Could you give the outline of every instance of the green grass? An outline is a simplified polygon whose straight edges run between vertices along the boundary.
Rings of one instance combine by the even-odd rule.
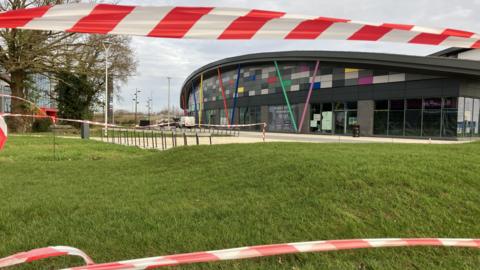
[[[84,250],[99,262],[261,244],[333,239],[401,237],[449,237],[480,238],[480,144],[444,145],[350,144],[309,144],[279,143],[189,147],[164,152],[148,151],[114,145],[70,139],[57,139],[57,161],[53,161],[52,137],[11,137],[5,150],[0,153],[0,256],[49,245],[70,245]],[[345,251],[317,254],[293,255],[261,259],[186,266],[180,269],[479,269],[480,251],[471,249],[425,248],[391,248],[387,249]],[[76,259],[54,259],[31,264],[17,269],[54,269],[80,264]]]

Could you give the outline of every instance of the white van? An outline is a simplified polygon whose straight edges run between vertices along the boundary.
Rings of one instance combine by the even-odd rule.
[[[195,121],[195,117],[191,116],[182,116],[180,119],[180,127],[186,127],[188,128],[195,127],[196,123]]]

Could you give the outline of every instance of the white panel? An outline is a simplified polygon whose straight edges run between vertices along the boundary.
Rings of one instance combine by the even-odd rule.
[[[321,88],[332,88],[333,86],[333,82],[331,81],[323,81],[325,82],[321,82]]]
[[[387,75],[383,75],[385,76],[374,76],[373,81],[374,84],[383,83],[387,83],[389,79],[389,76]]]
[[[140,35],[144,36],[149,34],[159,23],[172,9],[172,7],[148,7],[138,6],[117,25],[109,34],[121,34]]]
[[[359,76],[359,72],[357,71],[353,72],[346,72],[345,75],[345,79],[357,79]]]
[[[317,76],[315,78],[315,82],[321,82],[332,81],[333,79],[333,75],[331,74],[327,75],[325,75]]]
[[[292,74],[291,79],[309,78],[310,76],[310,72],[308,71],[303,71],[305,72],[301,72]]]
[[[268,73],[262,73],[262,79],[268,79],[269,76]]]
[[[269,89],[262,89],[261,92],[262,95],[265,95],[269,93]]]
[[[299,91],[300,89],[300,85],[292,85],[291,87],[291,91]]]
[[[33,20],[23,27],[19,28],[32,29],[47,29],[55,31],[64,31],[72,28],[79,20],[88,15],[89,15],[96,5],[97,4],[91,4],[84,3],[80,4],[58,5],[52,7],[41,17]]]
[[[400,73],[402,74],[397,74],[389,75],[389,82],[400,82],[405,81],[405,77],[406,77],[404,73]]]
[[[255,96],[255,91],[249,91],[249,96]]]

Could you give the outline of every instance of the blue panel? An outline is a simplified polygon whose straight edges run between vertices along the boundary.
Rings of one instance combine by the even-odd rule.
[[[315,82],[313,88],[314,89],[316,90],[321,88],[321,82]]]
[[[255,81],[256,79],[256,75],[255,74],[249,77],[250,82],[251,81]]]

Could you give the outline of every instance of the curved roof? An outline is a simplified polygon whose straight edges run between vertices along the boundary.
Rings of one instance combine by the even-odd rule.
[[[185,81],[182,87],[182,95],[190,93],[192,80],[197,78],[202,73],[207,74],[211,72],[216,72],[216,67],[229,68],[233,68],[239,64],[247,64],[271,62],[275,60],[280,61],[314,61],[319,60],[323,62],[347,64],[354,64],[358,67],[367,68],[386,68],[394,70],[401,70],[407,72],[451,76],[475,78],[480,78],[480,61],[458,59],[432,56],[417,56],[393,54],[358,52],[326,51],[287,51],[283,52],[274,52],[250,54],[227,58],[213,62],[198,69],[191,74]]]

